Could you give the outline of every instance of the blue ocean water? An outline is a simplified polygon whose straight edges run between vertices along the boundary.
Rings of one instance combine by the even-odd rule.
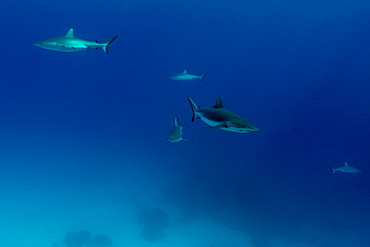
[[[207,0],[75,1],[67,0],[51,2],[37,0],[30,2],[24,1],[0,2],[2,43],[0,105],[1,127],[0,158],[0,215],[1,223],[0,246],[76,247],[85,246],[110,246],[103,236],[110,238],[114,246],[193,246],[198,247],[347,246],[368,246],[370,242],[369,188],[370,106],[369,91],[370,65],[369,30],[370,2],[357,0],[323,1],[291,0],[231,1]],[[213,107],[218,96],[222,97],[225,108],[244,117],[259,127],[261,131],[243,134],[208,128],[201,120],[191,121],[192,112],[187,100],[188,95],[201,107]],[[110,45],[110,55],[100,49],[67,53],[46,50],[33,46],[34,42],[64,35],[70,28],[74,28],[75,36],[82,39],[104,41],[118,33],[119,37]],[[161,139],[167,136],[178,113],[184,125],[183,134],[188,141],[173,143]],[[204,80],[180,81],[169,80],[170,76],[184,71],[198,75],[208,72]],[[361,170],[358,174],[333,173],[329,167],[341,167],[345,162]]]

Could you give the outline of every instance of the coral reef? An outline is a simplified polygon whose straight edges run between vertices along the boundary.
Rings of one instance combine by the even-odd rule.
[[[82,230],[84,231],[71,232],[67,232],[67,233],[64,239],[64,242],[67,247],[80,247],[84,246],[103,247],[112,246],[112,242],[111,238],[107,235],[103,234],[98,234],[93,237],[92,236],[91,232],[86,230]]]
[[[64,239],[64,242],[67,247],[76,247],[87,246],[91,244],[92,240],[91,234],[90,231],[84,230],[83,231],[73,232],[67,232],[67,233]]]
[[[169,223],[169,218],[165,211],[161,209],[157,208],[148,211],[144,210],[138,212],[137,216],[140,223],[144,225],[144,226],[140,234],[141,238],[147,241],[151,242],[156,241],[164,237],[164,235],[163,231],[168,227]]]
[[[91,245],[95,247],[103,247],[110,246],[112,245],[112,241],[110,237],[108,235],[104,234],[98,234],[96,235],[95,235],[92,241],[92,243]]]

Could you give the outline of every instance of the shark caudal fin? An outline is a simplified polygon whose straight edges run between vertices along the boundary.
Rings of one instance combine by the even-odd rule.
[[[113,37],[102,43],[103,45],[103,47],[102,47],[105,53],[108,54],[109,54],[109,52],[108,48],[111,43],[118,37],[118,34]]]
[[[195,120],[195,119],[199,118],[199,117],[196,112],[198,109],[198,108],[194,102],[190,97],[191,96],[188,96],[188,100],[190,104],[192,111],[193,115],[192,118],[192,122],[196,121]]]
[[[328,167],[332,169],[332,173],[334,174],[336,170],[334,167],[330,166]]]
[[[205,73],[202,75],[201,74],[200,80],[203,82],[204,77],[209,73],[207,72]]]

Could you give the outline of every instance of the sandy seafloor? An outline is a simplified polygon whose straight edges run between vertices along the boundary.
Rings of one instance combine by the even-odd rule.
[[[142,226],[135,217],[138,211],[137,205],[127,204],[113,204],[105,197],[91,198],[78,198],[73,202],[64,201],[65,205],[57,201],[63,198],[47,201],[43,201],[44,194],[29,195],[28,200],[17,203],[6,203],[1,206],[1,229],[0,246],[40,247],[65,246],[63,239],[67,231],[89,230],[93,233],[103,233],[110,236],[115,246],[126,246],[137,247],[141,246],[166,247],[191,247],[246,247],[251,246],[249,236],[243,233],[229,229],[207,218],[199,219],[191,223],[182,223],[178,221],[179,213],[175,208],[164,205],[157,205],[166,210],[170,218],[170,226],[166,231],[163,239],[153,242],[148,242],[140,238],[139,234]],[[270,240],[271,246],[282,247],[282,246],[291,247],[296,246],[300,247],[317,246],[336,246],[328,244],[319,244],[314,239],[320,239],[320,243],[325,239],[332,244],[345,242],[357,237],[353,234],[346,236],[334,236],[328,233],[315,231],[311,229],[306,229],[307,243],[287,241],[279,239]],[[44,210],[47,203],[49,210]]]
[[[164,178],[165,174],[157,175],[152,172],[142,173],[139,167],[122,176],[122,180],[101,181],[92,179],[75,174],[66,176],[55,176],[49,173],[46,177],[41,173],[28,177],[29,171],[23,179],[23,184],[10,183],[3,178],[1,186],[2,202],[0,206],[1,233],[0,238],[0,247],[65,247],[63,240],[68,231],[76,231],[87,230],[94,234],[103,233],[111,237],[115,247],[137,247],[141,246],[162,247],[229,247],[268,246],[275,247],[303,247],[316,246],[320,247],[341,246],[352,246],[357,240],[357,236],[349,231],[347,235],[337,235],[332,232],[319,231],[308,227],[303,231],[304,235],[299,242],[282,239],[270,239],[265,243],[251,244],[249,235],[226,227],[210,218],[202,216],[189,220],[185,218],[180,209],[165,203],[160,199],[167,182]],[[168,214],[170,225],[164,232],[163,238],[152,242],[143,240],[140,236],[142,225],[137,218],[137,214],[141,209],[161,208]],[[73,167],[73,162],[59,160],[56,165],[66,163]],[[38,164],[31,164],[31,170],[37,170]],[[25,160],[18,160],[8,161],[9,165]],[[43,162],[53,162],[45,157]],[[11,174],[5,174],[12,180]],[[60,172],[55,170],[55,175]],[[146,162],[144,158],[141,162]]]

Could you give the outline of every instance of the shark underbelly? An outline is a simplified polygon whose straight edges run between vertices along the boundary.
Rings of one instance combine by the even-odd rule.
[[[200,116],[201,120],[207,124],[213,127],[219,126],[223,126],[226,125],[226,121],[215,121],[211,119],[207,118],[203,116]]]
[[[172,76],[174,77],[170,77],[170,79],[175,80],[188,80],[197,79],[200,77],[190,76]]]
[[[216,121],[203,117],[201,117],[202,121],[203,121],[207,124],[215,128],[216,128],[232,132],[249,132],[249,130],[244,126],[235,124],[230,121],[224,120],[220,121]]]
[[[75,52],[83,50],[87,50],[89,48],[85,46],[84,47],[70,46],[55,46],[57,47],[52,47],[48,48],[44,47],[43,48],[56,51],[67,52]]]
[[[210,114],[202,114],[198,112],[199,116],[201,119],[203,121],[214,128],[216,128],[232,132],[243,133],[248,133],[251,131],[258,131],[259,129],[251,123],[244,119],[238,116],[239,117],[232,117],[224,116],[221,114],[217,114],[217,120],[216,118],[212,118]]]

